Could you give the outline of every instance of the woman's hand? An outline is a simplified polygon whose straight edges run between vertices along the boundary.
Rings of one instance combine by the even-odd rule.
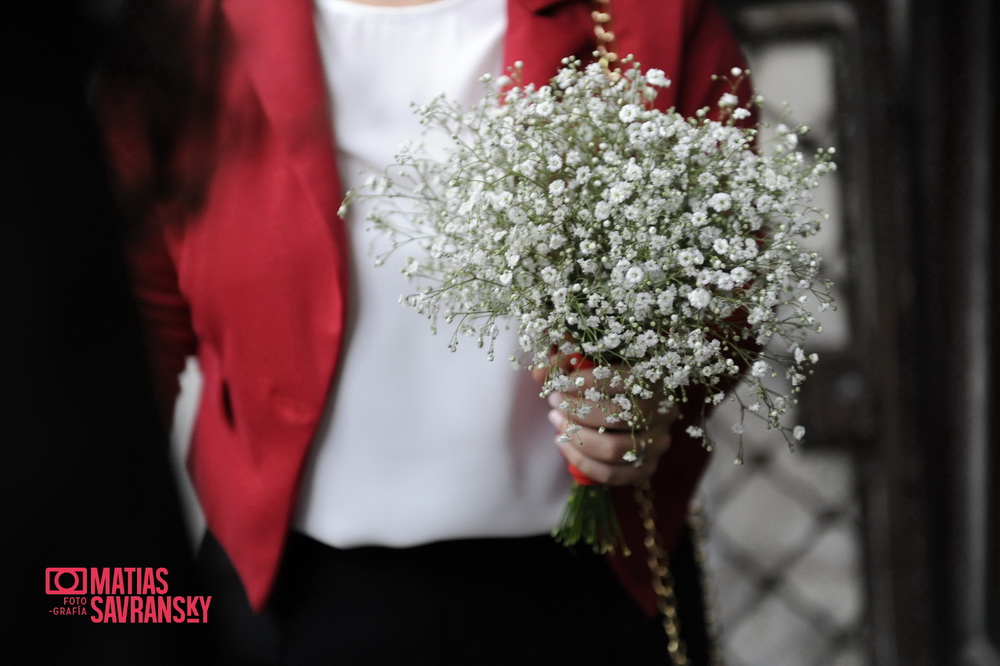
[[[633,432],[622,424],[607,424],[606,419],[608,412],[583,397],[583,393],[595,383],[591,369],[574,369],[565,356],[553,360],[563,371],[576,381],[572,389],[550,394],[548,400],[553,409],[549,413],[549,419],[558,432],[556,443],[565,459],[594,482],[612,485],[634,484],[650,478],[656,470],[660,459],[671,445],[670,429],[679,414],[676,405],[665,413],[660,412],[658,399],[640,401],[639,406],[643,415],[644,429]],[[532,371],[536,381],[544,382],[547,372],[545,368]],[[591,408],[585,414],[579,413],[581,404]]]

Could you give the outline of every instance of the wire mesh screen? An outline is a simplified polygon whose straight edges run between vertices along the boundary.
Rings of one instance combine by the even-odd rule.
[[[863,410],[853,410],[867,393],[866,375],[851,363],[856,325],[852,320],[857,289],[850,279],[851,252],[850,203],[842,171],[825,182],[817,204],[832,215],[811,245],[823,255],[826,276],[836,282],[837,310],[823,315],[824,332],[813,338],[810,350],[821,354],[817,375],[806,383],[818,384],[789,421],[806,425],[806,442],[790,453],[779,433],[745,422],[743,465],[735,465],[736,447],[731,427],[741,418],[736,402],[720,406],[708,428],[716,444],[716,454],[701,491],[712,599],[722,657],[729,666],[849,666],[871,664],[867,617],[863,490],[858,454],[858,423],[868,418]],[[842,153],[850,127],[844,124],[843,96],[839,94],[847,65],[838,31],[851,22],[846,7],[837,3],[804,3],[767,8],[743,22],[752,29],[752,38],[745,43],[757,89],[766,99],[763,116],[765,122],[809,125],[808,141],[817,146],[837,146]]]

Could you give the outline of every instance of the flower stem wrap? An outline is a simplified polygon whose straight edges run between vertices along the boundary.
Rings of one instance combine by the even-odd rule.
[[[619,552],[628,556],[629,550],[622,534],[614,509],[610,487],[604,484],[597,484],[583,475],[573,466],[569,464],[569,469],[575,480],[566,505],[559,522],[552,534],[556,541],[568,547],[582,542],[592,547],[596,553],[610,553]]]

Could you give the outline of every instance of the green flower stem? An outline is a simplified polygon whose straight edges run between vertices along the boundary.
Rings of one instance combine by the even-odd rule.
[[[582,542],[592,547],[593,551],[600,554],[620,552],[625,555],[630,554],[619,525],[612,500],[610,487],[606,485],[584,485],[574,482],[571,492],[559,523],[552,533],[556,541],[566,546],[571,546]]]

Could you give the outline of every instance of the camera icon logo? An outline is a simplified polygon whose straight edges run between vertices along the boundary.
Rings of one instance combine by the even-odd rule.
[[[85,568],[46,568],[46,593],[50,595],[78,595],[87,594],[87,572]]]

